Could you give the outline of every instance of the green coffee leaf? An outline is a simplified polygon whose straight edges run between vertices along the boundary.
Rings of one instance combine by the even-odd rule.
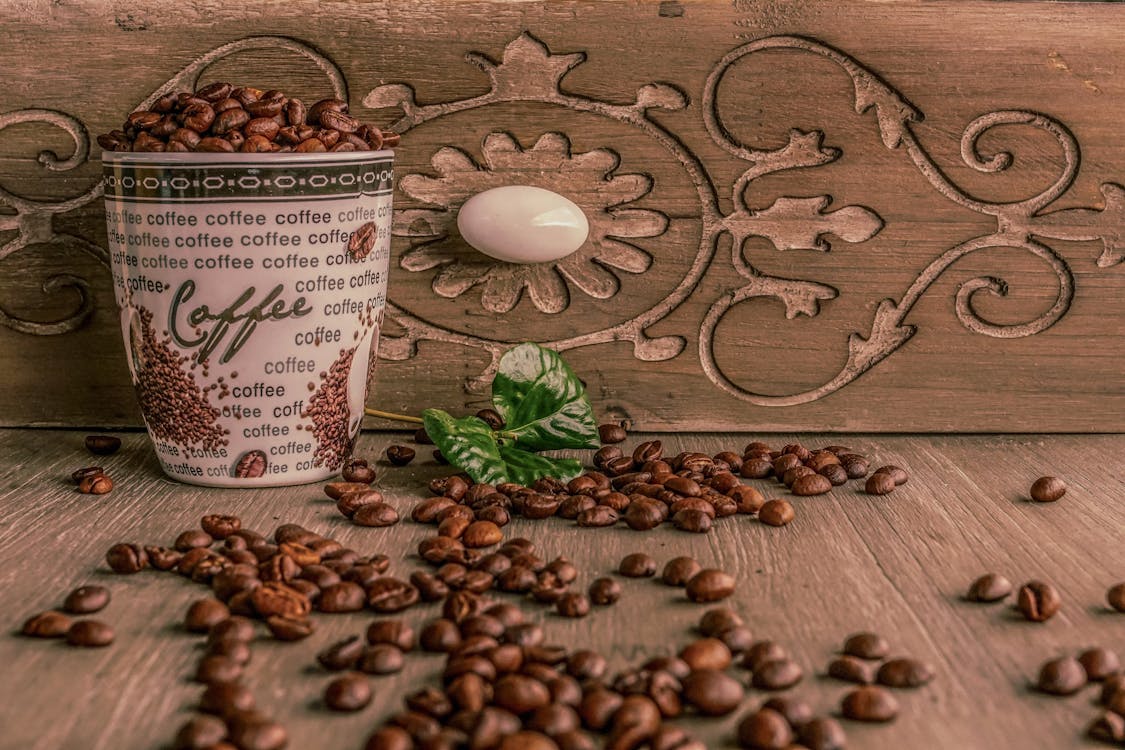
[[[506,421],[502,434],[514,440],[518,447],[536,451],[566,448],[593,448],[599,445],[596,421],[583,384],[558,353],[533,343],[523,343],[509,350],[502,357],[492,387],[492,400],[495,408]]]
[[[569,480],[582,472],[582,463],[576,459],[553,458],[523,450],[513,445],[503,444],[498,449],[505,464],[508,480],[523,485],[529,485],[539,478],[550,476],[562,480]]]

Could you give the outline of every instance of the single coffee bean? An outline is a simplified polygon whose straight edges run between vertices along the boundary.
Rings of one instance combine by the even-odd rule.
[[[691,642],[681,650],[678,656],[693,670],[705,669],[724,670],[731,664],[732,658],[731,651],[722,640],[712,637],[707,637]]]
[[[528,676],[520,674],[510,674],[502,677],[495,683],[493,699],[494,704],[518,716],[528,714],[550,703],[551,699],[550,693],[546,686],[540,681]]]
[[[1048,583],[1034,580],[1022,586],[1018,593],[1016,606],[1026,619],[1035,622],[1043,622],[1049,619],[1057,613],[1061,606],[1061,597],[1056,589]]]
[[[1087,729],[1087,734],[1090,738],[1104,743],[1115,744],[1120,744],[1125,741],[1125,717],[1111,711],[1107,711],[1096,717]]]
[[[97,466],[90,466],[77,469],[71,475],[71,479],[75,484],[79,484],[84,479],[90,478],[105,474],[103,467]]]
[[[877,682],[888,687],[903,688],[910,688],[919,687],[929,683],[934,677],[933,669],[927,664],[918,660],[909,658],[899,658],[886,661],[880,667],[876,676]]]
[[[465,528],[461,538],[464,545],[469,548],[478,548],[496,545],[503,540],[503,533],[497,525],[489,521],[475,521]]]
[[[703,603],[717,601],[727,598],[734,592],[736,584],[734,577],[718,569],[704,569],[691,578],[685,586],[687,599],[697,603]]]
[[[201,520],[201,527],[204,532],[215,539],[224,540],[241,529],[241,519],[232,515],[210,514],[204,516]]]
[[[616,603],[620,598],[622,590],[620,585],[616,580],[606,577],[596,579],[591,584],[588,591],[590,600],[594,604],[601,606],[610,605]]]
[[[654,499],[632,496],[636,499],[631,501],[625,510],[625,522],[632,530],[645,531],[655,528],[664,522],[668,511],[664,503]]]
[[[315,630],[315,626],[312,621],[304,617],[292,617],[281,615],[274,615],[266,618],[267,627],[274,638],[281,641],[292,641],[301,640],[311,635]]]
[[[598,430],[601,443],[606,445],[620,443],[624,441],[627,437],[627,431],[619,424],[608,423],[599,425]]]
[[[410,463],[415,457],[416,451],[408,446],[398,444],[389,446],[386,450],[386,456],[389,462],[395,466],[404,466]]]
[[[356,673],[350,673],[341,676],[329,682],[324,691],[324,704],[333,711],[356,711],[365,707],[371,702],[373,695],[369,681],[365,675]]]
[[[90,435],[85,437],[85,446],[90,453],[97,455],[110,455],[116,452],[121,446],[122,441],[118,437],[106,435]]]
[[[560,616],[572,618],[584,617],[589,613],[591,604],[590,600],[586,595],[575,592],[568,592],[560,597],[556,602],[556,610]]]
[[[72,624],[71,618],[60,612],[52,610],[48,610],[35,615],[25,621],[21,629],[21,633],[26,636],[41,638],[51,638],[62,637],[66,635]]]
[[[1061,498],[1066,492],[1067,488],[1065,483],[1062,479],[1052,476],[1043,476],[1036,480],[1031,487],[1030,491],[1030,495],[1033,500],[1037,502],[1054,502]]]
[[[337,481],[327,483],[323,488],[326,495],[333,500],[339,500],[344,494],[355,491],[362,491],[370,489],[368,483],[359,482]]]
[[[1082,664],[1074,658],[1068,656],[1047,661],[1041,667],[1038,676],[1036,686],[1040,691],[1054,695],[1070,695],[1076,693],[1087,684],[1087,674]]]
[[[1118,583],[1107,590],[1106,599],[1110,607],[1119,612],[1125,612],[1125,583]]]
[[[756,642],[744,652],[741,665],[752,671],[757,671],[768,662],[789,659],[789,653],[783,646],[773,641],[766,640]]]
[[[229,618],[231,614],[227,605],[217,599],[211,598],[205,598],[193,602],[189,607],[185,616],[184,625],[189,632],[204,633],[208,632],[211,627]]]
[[[793,507],[787,500],[781,499],[775,499],[766,502],[762,505],[758,513],[759,520],[768,525],[778,527],[785,526],[794,520],[795,514]]]
[[[359,584],[348,581],[342,581],[323,588],[317,603],[319,611],[327,613],[361,612],[366,603],[366,592]]]
[[[1078,658],[1086,672],[1089,681],[1102,681],[1121,671],[1121,664],[1116,652],[1100,647],[1095,647],[1082,652]]]
[[[848,719],[865,722],[885,722],[893,720],[898,714],[898,702],[891,693],[884,688],[876,686],[862,686],[848,693],[841,702],[841,714]]]
[[[216,717],[207,715],[196,715],[180,726],[176,733],[173,743],[174,750],[206,750],[217,747],[221,748],[223,741],[227,736],[227,728],[225,722]]]
[[[882,473],[890,475],[894,481],[896,486],[900,486],[906,484],[909,478],[907,472],[903,469],[894,465],[886,465],[876,469],[874,473]]]
[[[737,708],[745,695],[741,683],[718,669],[699,669],[691,672],[683,681],[683,697],[702,714],[708,716],[718,716],[727,714]]]
[[[201,529],[191,529],[181,533],[176,539],[173,545],[176,550],[183,552],[187,552],[196,548],[205,548],[210,546],[214,540],[211,535]]]
[[[750,629],[744,626],[731,627],[719,633],[717,637],[724,643],[733,654],[741,654],[751,647],[754,642],[753,634]]]
[[[695,533],[705,533],[711,530],[712,524],[711,516],[700,510],[696,509],[686,508],[675,513],[672,520],[676,528],[680,530]]]
[[[1109,676],[1103,682],[1099,699],[1099,703],[1104,706],[1109,706],[1118,693],[1125,695],[1125,674],[1118,674]]]
[[[784,690],[798,683],[803,677],[803,670],[796,662],[788,658],[767,660],[759,664],[752,674],[752,685],[756,688],[766,690]]]
[[[346,463],[341,473],[342,479],[347,482],[359,483],[369,485],[374,482],[377,476],[375,469],[369,466],[365,460],[361,459],[353,459]]]
[[[874,681],[873,668],[865,662],[852,656],[841,656],[831,661],[828,666],[827,671],[828,676],[845,681],[860,684],[869,684]]]
[[[765,499],[761,492],[756,488],[744,485],[739,485],[731,490],[727,493],[735,502],[738,513],[747,514],[753,514],[758,513],[765,502]]]
[[[89,585],[77,588],[70,592],[64,601],[63,607],[64,611],[74,614],[87,614],[96,612],[104,608],[110,602],[110,593],[107,588],[96,585]]]
[[[115,573],[129,574],[138,572],[147,566],[148,562],[147,554],[141,545],[120,543],[114,545],[106,552],[106,562]]]
[[[255,718],[254,720],[230,722],[230,738],[235,746],[241,750],[282,750],[288,743],[288,734],[282,725],[266,718]]]
[[[373,645],[381,643],[387,643],[395,646],[406,653],[414,649],[417,640],[413,628],[405,622],[400,620],[376,620],[367,627],[366,636],[367,642]]]
[[[644,464],[645,462],[658,460],[663,456],[662,448],[662,444],[660,440],[643,442],[634,449],[632,456],[633,461],[638,465]]]
[[[254,639],[254,626],[252,621],[244,617],[234,616],[213,625],[208,632],[208,644],[212,645],[222,642],[239,642],[248,643]]]
[[[424,626],[420,632],[419,641],[422,649],[429,652],[449,653],[456,649],[461,643],[461,634],[457,624],[448,619],[440,618],[431,621]]]
[[[814,473],[797,478],[792,484],[790,489],[793,494],[799,496],[812,496],[824,494],[831,490],[832,484],[827,477]]]
[[[800,745],[810,750],[843,750],[846,746],[846,734],[841,726],[835,719],[828,717],[816,717],[799,725],[797,738]]]
[[[889,643],[881,636],[875,633],[867,632],[860,632],[848,636],[844,643],[842,652],[846,655],[869,660],[880,660],[886,658],[890,651]]]
[[[885,495],[893,492],[897,485],[893,476],[886,472],[880,472],[878,471],[868,476],[865,485],[865,493],[872,495]]]
[[[1012,585],[1009,580],[1000,575],[990,573],[982,576],[972,583],[966,595],[966,600],[978,602],[992,602],[1004,599],[1011,593]]]
[[[799,729],[812,720],[814,716],[812,707],[806,702],[800,699],[792,697],[774,696],[762,704],[762,708],[770,709],[782,714],[792,728]]]
[[[234,682],[241,678],[243,671],[243,664],[237,660],[225,655],[217,654],[207,654],[198,663],[193,678],[196,682],[207,684],[230,682]]]
[[[316,658],[321,666],[330,671],[341,671],[355,668],[365,649],[362,639],[356,634],[334,643],[317,653]]]
[[[740,747],[752,750],[788,750],[794,741],[793,729],[783,715],[769,708],[762,708],[744,717],[737,726],[737,737]]]
[[[79,620],[74,622],[66,632],[67,643],[73,646],[84,647],[104,647],[110,645],[114,639],[114,630],[107,624],[97,620]]]
[[[717,637],[723,632],[731,628],[743,626],[745,621],[731,609],[723,607],[717,607],[708,610],[702,615],[697,628],[704,635],[710,637]]]
[[[394,525],[399,522],[399,515],[395,508],[387,503],[375,501],[367,503],[356,509],[351,517],[352,522],[356,525],[366,527],[386,527]]]
[[[688,580],[700,571],[703,567],[691,557],[681,556],[669,560],[662,571],[662,582],[670,586],[685,586]]]
[[[644,553],[631,553],[621,560],[618,571],[621,575],[634,578],[649,577],[655,574],[657,566],[656,561],[650,556]]]

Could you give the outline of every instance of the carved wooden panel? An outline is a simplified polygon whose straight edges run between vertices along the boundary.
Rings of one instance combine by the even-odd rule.
[[[527,338],[561,349],[587,381],[599,411],[648,428],[1051,431],[1125,430],[1125,146],[1119,132],[1125,119],[1125,7],[1099,4],[964,2],[807,2],[363,3],[354,1],[244,7],[207,3],[177,8],[138,3],[127,15],[90,2],[24,18],[13,4],[0,57],[0,349],[0,422],[7,424],[138,424],[112,310],[96,154],[90,138],[162,92],[220,78],[279,86],[313,98],[333,93],[350,99],[354,112],[403,134],[399,150],[390,299],[372,403],[398,412],[432,406],[479,408],[501,351]],[[578,252],[555,263],[517,267],[476,254],[456,233],[456,210],[476,192],[504,184],[535,184],[569,196],[590,218],[591,236]]]

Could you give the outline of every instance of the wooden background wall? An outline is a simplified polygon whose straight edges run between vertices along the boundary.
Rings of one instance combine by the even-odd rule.
[[[1119,431],[1125,428],[1125,29],[1125,6],[1097,3],[908,1],[421,2],[40,2],[0,2],[0,425],[138,425],[119,337],[106,259],[95,135],[112,127],[155,90],[173,80],[182,87],[218,79],[282,88],[313,100],[344,88],[356,114],[401,132],[389,314],[372,405],[412,413],[426,406],[479,408],[493,363],[507,344],[529,338],[559,347],[587,381],[599,412],[646,428],[937,431]],[[456,207],[475,191],[510,182],[543,185],[572,197],[591,217],[591,240],[557,267],[491,266],[467,250],[455,232]]]

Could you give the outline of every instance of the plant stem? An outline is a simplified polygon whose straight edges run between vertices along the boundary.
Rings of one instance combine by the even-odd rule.
[[[369,408],[364,408],[365,415],[386,419],[419,424],[423,424],[423,420],[417,417],[388,412]]]

